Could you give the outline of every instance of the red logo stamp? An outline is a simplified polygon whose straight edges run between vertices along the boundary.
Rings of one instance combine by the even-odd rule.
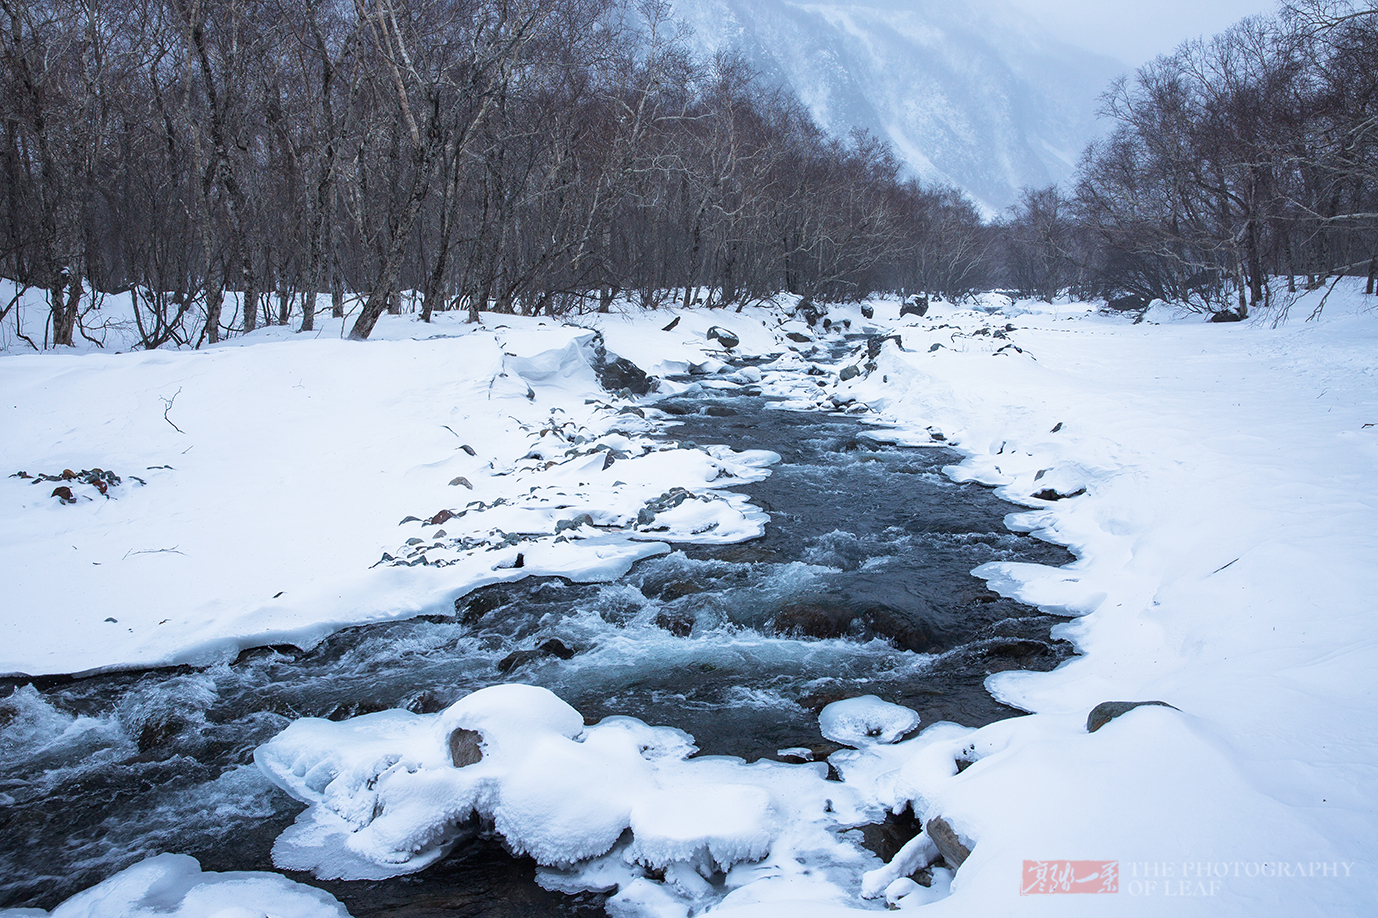
[[[1020,895],[1045,894],[1101,893],[1117,893],[1119,876],[1118,861],[1024,860]]]

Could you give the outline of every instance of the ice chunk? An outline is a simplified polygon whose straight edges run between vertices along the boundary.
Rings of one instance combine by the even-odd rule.
[[[831,703],[819,715],[820,728],[824,737],[838,743],[858,748],[871,745],[894,743],[919,724],[920,717],[910,709],[884,701],[872,694]]]

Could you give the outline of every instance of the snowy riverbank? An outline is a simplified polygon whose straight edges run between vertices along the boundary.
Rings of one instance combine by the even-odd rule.
[[[615,882],[627,913],[659,914],[834,915],[876,906],[898,871],[880,872],[826,839],[855,812],[911,806],[923,820],[942,817],[972,851],[931,914],[1368,914],[1378,900],[1378,726],[1373,596],[1378,592],[1378,321],[1369,298],[1338,290],[1315,323],[1304,299],[1288,321],[1210,325],[1157,310],[1140,326],[1078,306],[1038,307],[989,298],[980,310],[935,304],[926,317],[899,317],[896,302],[876,303],[873,323],[849,306],[831,317],[901,339],[810,377],[805,327],[769,310],[684,314],[674,331],[661,331],[672,313],[602,317],[607,348],[656,374],[716,368],[712,323],[740,336],[739,354],[778,355],[760,383],[798,405],[865,403],[882,423],[877,434],[915,443],[948,442],[969,457],[950,474],[988,484],[1027,508],[1008,523],[1072,547],[1080,560],[1064,569],[990,564],[977,572],[1004,594],[1080,617],[1060,630],[1083,654],[1051,673],[999,673],[987,683],[1001,699],[1035,714],[975,730],[932,724],[915,738],[834,755],[842,786],[808,766],[694,764],[670,733],[609,722],[581,739],[573,715],[555,705],[528,734],[494,744],[511,762],[488,762],[495,815],[503,792],[539,803],[543,771],[519,756],[535,745],[565,756],[571,772],[631,774],[635,788],[584,813],[613,841],[627,824],[643,834],[640,877],[615,858],[547,881],[574,889]],[[383,342],[300,341],[274,328],[208,352],[3,358],[6,473],[110,468],[123,479],[112,500],[74,485],[75,506],[47,497],[53,486],[3,478],[0,530],[9,588],[0,671],[49,672],[225,657],[252,643],[312,640],[343,624],[425,612],[468,586],[535,572],[609,578],[669,537],[746,538],[764,519],[725,492],[733,480],[760,474],[768,456],[654,446],[647,422],[595,384],[583,330],[491,316],[483,329],[397,317],[380,326]],[[414,801],[401,777],[369,781],[411,756],[432,787],[457,781],[443,758],[454,726],[481,724],[494,703],[474,699],[430,720],[407,714],[369,738],[366,719],[282,735],[260,761],[277,782],[315,805],[290,844],[328,824],[334,844],[399,859],[338,821],[386,791]],[[1061,897],[1027,889],[1026,861],[1116,862],[1118,893]],[[424,855],[446,825],[441,798],[365,833]],[[657,822],[645,801],[687,785],[744,805],[712,826],[713,806]],[[588,832],[532,842],[558,867],[589,856]],[[1089,734],[1086,715],[1098,702],[1150,700],[1173,705],[1137,708]],[[640,509],[677,485],[706,498],[674,509],[636,527]],[[700,847],[730,871],[715,887],[692,882]],[[506,817],[514,838],[529,838],[544,814],[539,806]],[[369,567],[385,552],[404,560],[424,533],[427,565]],[[913,907],[943,891],[942,874],[931,893],[898,883],[890,898]],[[305,778],[320,763],[355,776],[338,786]],[[422,521],[478,499],[485,508],[423,528]],[[472,544],[431,548],[437,527]],[[560,526],[584,513],[605,528]],[[843,383],[833,372],[848,365],[863,372]],[[518,545],[506,534],[542,532]]]

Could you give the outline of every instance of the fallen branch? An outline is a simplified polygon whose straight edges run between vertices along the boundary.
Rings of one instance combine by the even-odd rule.
[[[180,552],[177,546],[173,547],[153,550],[131,550],[123,556],[122,560],[126,559],[132,555],[148,554],[155,553],[174,553],[185,556],[185,553]]]
[[[185,433],[175,423],[171,421],[168,415],[175,402],[176,397],[181,393],[181,387],[170,399],[159,396],[160,400],[164,402],[165,408],[163,416],[165,420],[179,433]]]

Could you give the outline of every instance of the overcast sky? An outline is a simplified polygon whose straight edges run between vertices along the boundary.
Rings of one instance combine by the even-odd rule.
[[[1183,40],[1217,33],[1247,15],[1275,12],[1280,4],[1276,0],[1007,0],[1073,43],[1101,51],[1134,66],[1173,49]]]

